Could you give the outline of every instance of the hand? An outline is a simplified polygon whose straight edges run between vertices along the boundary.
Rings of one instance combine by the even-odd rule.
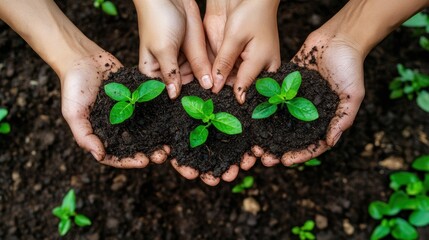
[[[100,139],[94,134],[89,118],[90,110],[96,99],[102,81],[107,78],[110,72],[116,72],[122,65],[117,59],[110,54],[101,50],[97,53],[83,58],[75,62],[69,69],[61,71],[62,112],[64,117],[69,125],[76,140],[80,147],[90,152],[100,163],[119,168],[144,168],[149,162],[149,158],[142,153],[138,153],[133,157],[118,159],[117,157],[106,155],[104,147]],[[170,151],[169,147],[165,145],[164,150],[158,150],[151,155],[151,160],[156,163],[161,163],[165,161]]]
[[[277,9],[279,4],[278,0],[267,1],[255,0],[250,0],[246,1],[240,0],[229,1],[225,0],[208,0],[206,12],[204,19],[204,24],[209,44],[208,50],[209,54],[213,60],[212,75],[214,78],[213,92],[218,93],[223,87],[226,82],[233,86],[235,97],[240,104],[245,103],[245,95],[247,90],[262,70],[272,71],[276,71],[280,65],[280,52],[277,25]]]
[[[193,80],[193,74],[197,78],[203,88],[208,89],[212,87],[213,82],[211,76],[211,65],[208,59],[206,47],[204,31],[198,6],[194,0],[134,0],[138,15],[140,39],[139,70],[150,77],[161,77],[166,84],[169,97],[173,99],[177,98],[180,92],[182,83],[186,83]],[[179,51],[182,50],[183,54]]]

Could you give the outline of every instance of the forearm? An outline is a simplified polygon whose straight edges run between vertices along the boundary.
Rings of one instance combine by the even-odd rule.
[[[338,34],[352,41],[358,46],[363,56],[366,56],[370,50],[403,22],[416,13],[429,5],[429,0],[409,0],[405,1],[401,0],[351,0],[323,27],[330,31],[335,31],[334,34]]]
[[[24,0],[0,0],[0,18],[15,30],[39,55],[43,59],[49,64],[60,77],[67,68],[75,61],[96,51],[102,50],[96,44],[91,41],[78,29],[74,25],[61,11],[53,1],[49,0],[30,1]]]

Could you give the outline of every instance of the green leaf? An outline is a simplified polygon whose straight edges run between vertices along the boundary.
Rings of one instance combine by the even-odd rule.
[[[116,7],[111,1],[106,1],[101,4],[101,5],[103,12],[107,14],[108,15],[113,16],[117,16],[118,14]]]
[[[57,217],[61,219],[66,219],[70,217],[69,212],[65,211],[64,210],[62,207],[56,207],[52,210],[52,214]]]
[[[305,238],[309,240],[313,240],[316,239],[314,234],[310,232],[305,232],[304,235]]]
[[[368,208],[368,211],[371,217],[377,220],[382,219],[382,218],[385,214],[389,212],[390,209],[388,204],[384,202],[378,201],[373,201],[375,202],[371,202]]]
[[[395,215],[400,212],[403,208],[404,205],[408,203],[407,202],[409,198],[403,191],[396,191],[390,196],[388,204],[389,206],[389,211],[385,214],[391,216]]]
[[[315,158],[313,159],[312,159],[304,163],[305,166],[319,166],[321,163],[321,161]]]
[[[209,133],[205,125],[200,125],[195,128],[195,129],[191,131],[190,136],[190,145],[193,149],[194,148],[201,145],[205,143],[207,139]]]
[[[425,171],[429,172],[429,155],[424,155],[419,157],[412,163],[412,167],[417,170],[424,171]]]
[[[400,74],[403,81],[412,81],[414,79],[415,75],[414,71],[413,71],[410,69],[405,68],[402,64],[398,64],[397,67],[398,73]]]
[[[123,84],[117,83],[109,83],[104,86],[105,93],[111,98],[114,100],[119,101],[129,101],[131,97],[131,93],[129,89],[125,86]]]
[[[66,218],[68,219],[62,219],[59,224],[58,227],[58,229],[60,236],[63,236],[67,234],[71,228],[71,226],[72,222],[70,218]]]
[[[418,73],[416,75],[416,81],[418,85],[422,88],[427,87],[429,87],[429,76],[424,74]]]
[[[426,26],[428,23],[428,17],[426,14],[419,12],[421,13],[418,13],[413,16],[405,22],[402,25],[406,27],[426,27]]]
[[[302,230],[298,227],[296,226],[292,228],[292,233],[296,235],[298,235],[301,231]]]
[[[86,216],[81,214],[77,214],[74,218],[74,220],[75,224],[81,227],[87,226],[91,225],[91,220],[87,217]]]
[[[10,133],[11,129],[11,127],[9,123],[0,123],[0,133],[2,134],[6,134]]]
[[[391,181],[390,186],[391,188],[396,191],[397,190],[402,186],[406,185],[410,183],[419,181],[419,180],[416,174],[408,172],[397,172],[392,174],[391,173],[390,178]]]
[[[240,121],[234,116],[228,113],[224,112],[220,112],[220,113],[215,114],[215,118],[212,121],[213,125],[220,131],[226,134],[232,135],[241,133],[242,131],[242,126]]]
[[[203,119],[205,115],[204,114],[203,107],[204,109],[204,100],[196,96],[186,96],[181,99],[181,101],[182,105],[185,110],[192,118],[197,119]]]
[[[399,98],[403,96],[403,89],[395,89],[397,90],[393,90],[390,95],[390,97],[389,95],[390,99],[395,99]]]
[[[429,39],[423,36],[421,36],[419,40],[419,45],[424,49],[428,51],[429,51]],[[428,27],[429,29],[429,25],[428,23]]]
[[[279,94],[281,93],[280,86],[278,83],[278,82],[271,78],[261,78],[263,79],[258,79],[256,82],[256,88],[258,92],[262,95],[266,97],[271,97],[277,94]]]
[[[415,200],[417,204],[417,210],[429,211],[429,196],[423,195],[418,195]]]
[[[130,103],[126,102],[118,102],[111,108],[109,119],[111,124],[118,124],[123,122],[132,116],[132,115],[134,111],[134,105]]]
[[[408,85],[404,87],[403,90],[405,94],[409,94],[414,92],[414,87],[410,85]]]
[[[416,181],[418,182],[409,183],[406,188],[406,190],[407,194],[413,196],[419,194],[424,190],[423,183],[420,181]]]
[[[212,99],[208,99],[210,100],[205,101],[203,107],[203,114],[207,117],[211,115],[212,113],[213,115],[214,109],[214,105]]]
[[[143,83],[137,88],[138,96],[137,102],[147,102],[155,98],[161,94],[165,88],[165,84],[159,81],[155,80],[150,80]]]
[[[422,90],[418,95],[416,100],[419,107],[423,110],[427,112],[429,112],[429,92]]]
[[[301,229],[306,231],[310,231],[314,229],[315,223],[313,220],[307,220],[304,224]]]
[[[319,116],[318,112],[315,106],[314,106],[312,102],[307,99],[301,97],[297,97],[287,102],[287,107],[292,116],[293,116],[300,120],[305,121],[311,121],[316,120]]]
[[[429,191],[429,173],[427,174],[425,174],[425,175],[423,183],[425,190],[425,191]]]
[[[285,97],[286,100],[290,100],[294,98],[296,95],[300,87],[302,81],[302,77],[299,71],[294,71],[286,76],[283,81],[281,89],[281,95]]]
[[[253,186],[254,182],[254,178],[251,176],[247,176],[243,179],[242,184],[244,188],[251,188]]]
[[[277,105],[270,104],[269,102],[264,102],[255,107],[255,108],[252,113],[252,118],[255,119],[260,119],[267,118],[272,115],[277,111]]]
[[[8,110],[3,108],[0,108],[0,121],[2,121],[8,114]]]
[[[400,88],[402,84],[402,82],[400,78],[395,78],[394,80],[389,83],[389,89],[392,90],[396,90]]]
[[[390,232],[390,227],[388,226],[382,225],[378,225],[374,230],[371,235],[370,240],[378,240],[383,238],[389,234]]]
[[[397,239],[406,239],[408,240],[413,239],[417,239],[418,238],[418,234],[415,228],[409,223],[405,220],[401,218],[395,218],[397,219],[393,219],[395,224],[393,225],[391,233],[393,237],[395,237]]]
[[[241,184],[237,184],[239,185],[234,186],[232,190],[232,193],[240,193],[244,192],[245,189],[244,188]]]
[[[429,224],[429,211],[416,210],[414,211],[413,211],[409,217],[409,222],[413,225],[417,227],[423,227]]]
[[[273,95],[275,96],[270,97],[268,102],[271,104],[275,105],[278,104],[285,102],[285,101],[282,96],[278,95]]]
[[[70,189],[63,199],[61,207],[63,210],[65,212],[70,215],[74,214],[76,206],[76,198],[75,193],[73,189]]]

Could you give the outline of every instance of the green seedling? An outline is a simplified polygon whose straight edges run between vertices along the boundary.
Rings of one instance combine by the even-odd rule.
[[[316,239],[315,235],[312,232],[315,226],[315,222],[312,220],[307,220],[301,227],[297,226],[293,227],[292,229],[292,233],[299,236],[300,240],[312,240]]]
[[[254,177],[252,176],[246,176],[242,181],[242,182],[234,186],[232,190],[232,193],[242,193],[247,189],[249,189],[253,187],[254,181]]]
[[[118,14],[117,9],[114,3],[110,1],[100,0],[94,0],[93,4],[95,8],[101,9],[99,8],[101,8],[104,13],[111,16],[117,16]]]
[[[107,95],[114,100],[118,102],[111,108],[109,119],[111,124],[118,124],[123,122],[132,116],[135,108],[135,104],[149,101],[155,98],[160,95],[165,88],[165,84],[161,82],[154,80],[150,80],[143,83],[132,93],[127,87],[122,84],[118,83],[110,83],[105,85],[104,89]]]
[[[256,90],[262,95],[269,98],[268,101],[260,104],[255,108],[252,114],[252,119],[260,119],[267,118],[272,115],[277,111],[279,105],[282,107],[286,106],[291,115],[300,120],[305,121],[313,121],[319,117],[318,111],[312,102],[305,98],[296,96],[301,85],[302,77],[299,71],[296,71],[289,74],[285,77],[281,86],[273,78],[266,78],[258,79],[256,83]]]
[[[6,122],[2,122],[8,114],[8,110],[4,108],[0,108],[0,134],[7,134],[9,133],[11,129],[10,124]]]
[[[412,28],[416,29],[416,34],[420,36],[419,43],[422,48],[428,51],[429,51],[429,39],[423,34],[428,34],[429,32],[429,15],[421,12],[415,15],[405,22],[404,21],[403,26]]]
[[[321,163],[321,161],[316,158],[312,159],[308,161],[301,164],[294,164],[289,167],[296,167],[299,171],[303,171],[305,168],[306,167],[312,167],[319,166]]]
[[[418,233],[415,227],[423,227],[429,225],[429,155],[418,157],[412,164],[412,168],[416,170],[425,172],[423,181],[417,174],[413,172],[405,171],[397,172],[390,175],[390,186],[395,192],[389,198],[388,202],[376,201],[369,203],[368,211],[371,217],[382,222],[374,229],[370,240],[376,240],[384,238],[390,234],[396,239],[418,239]],[[406,215],[401,212],[410,212],[408,219],[397,217],[393,217],[401,213],[401,217]]]
[[[389,89],[391,90],[390,99],[396,99],[405,96],[411,101],[417,95],[416,101],[419,107],[425,111],[429,113],[429,92],[424,89],[429,87],[429,76],[421,73],[416,70],[412,70],[404,67],[402,64],[398,64],[397,69],[400,76],[395,78],[389,85]]]
[[[193,118],[198,120],[202,120],[205,125],[200,125],[190,132],[190,146],[194,148],[203,144],[206,142],[209,133],[207,128],[212,124],[220,131],[226,134],[231,135],[238,134],[242,133],[242,125],[240,121],[233,115],[225,112],[214,113],[214,108],[213,101],[210,99],[205,101],[197,96],[186,96],[181,99],[182,105],[186,112]]]
[[[54,208],[52,212],[54,216],[58,217],[60,220],[58,227],[58,230],[61,237],[67,234],[71,228],[72,224],[72,217],[74,222],[77,226],[82,227],[91,225],[91,220],[84,215],[76,213],[75,208],[76,210],[76,198],[75,193],[73,189],[70,189],[63,199],[62,205]]]

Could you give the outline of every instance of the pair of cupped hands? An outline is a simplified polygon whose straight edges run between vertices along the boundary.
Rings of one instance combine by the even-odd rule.
[[[151,77],[160,77],[166,84],[169,97],[174,100],[179,96],[182,84],[190,83],[195,77],[203,88],[218,94],[226,83],[232,86],[237,101],[241,104],[245,102],[246,91],[262,70],[275,71],[281,66],[276,14],[279,1],[244,0],[207,0],[205,16],[201,20],[199,7],[194,0],[134,0],[138,16],[140,40],[139,71]],[[292,61],[307,68],[317,70],[330,84],[339,96],[340,100],[336,115],[331,121],[325,140],[300,151],[288,152],[279,157],[272,154],[266,149],[255,146],[242,156],[240,166],[234,165],[219,178],[214,177],[209,173],[200,174],[197,170],[184,166],[179,166],[174,158],[171,162],[174,168],[187,179],[194,179],[199,176],[207,185],[216,185],[222,180],[229,182],[235,179],[240,169],[247,170],[251,168],[259,157],[265,166],[273,166],[279,163],[289,166],[296,163],[304,162],[321,154],[335,145],[344,130],[351,126],[364,96],[363,73],[363,55],[351,41],[337,32],[335,22],[330,21],[310,35]],[[73,67],[60,76],[62,84],[62,112],[71,129],[78,144],[93,155],[100,163],[120,168],[144,168],[151,162],[161,164],[167,159],[171,151],[168,145],[154,152],[149,156],[139,152],[135,156],[122,159],[106,154],[102,141],[95,135],[88,119],[90,108],[95,102],[100,86],[110,73],[118,70],[122,65],[115,57],[100,48],[99,51],[76,62]],[[316,61],[310,63],[312,56]]]

